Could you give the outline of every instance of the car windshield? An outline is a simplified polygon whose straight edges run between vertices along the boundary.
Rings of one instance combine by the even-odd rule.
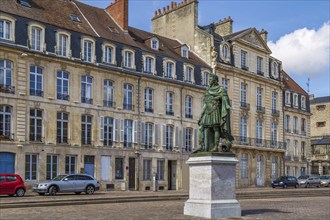
[[[299,176],[298,179],[308,179],[308,176]]]
[[[330,179],[330,176],[321,176],[320,179]]]
[[[51,180],[53,181],[60,181],[67,175],[58,175],[60,176],[56,176],[56,177]]]

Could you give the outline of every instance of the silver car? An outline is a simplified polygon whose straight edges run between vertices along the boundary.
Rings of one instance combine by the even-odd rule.
[[[305,175],[303,176],[299,176],[298,179],[298,183],[300,187],[304,187],[307,188],[313,186],[320,187],[321,183],[320,177],[319,176],[309,175]]]
[[[49,181],[45,182],[35,183],[32,188],[35,193],[36,191],[39,195],[43,195],[47,193],[50,195],[56,195],[56,193],[61,192],[75,192],[76,194],[80,194],[81,192],[85,192],[87,194],[92,194],[99,189],[100,186],[98,181],[91,176],[86,174],[71,174],[69,175],[60,175]]]
[[[330,175],[322,175],[324,176],[320,176],[321,184],[321,186],[328,187],[330,187]]]

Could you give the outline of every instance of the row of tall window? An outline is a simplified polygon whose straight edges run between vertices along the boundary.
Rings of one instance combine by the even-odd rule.
[[[240,171],[241,179],[244,179],[249,178],[249,173],[251,172],[249,169],[249,154],[245,153],[242,153],[240,157]],[[272,160],[271,170],[272,174],[272,180],[277,179],[279,172],[278,173],[280,167],[279,166],[279,158],[273,155]],[[264,160],[263,156],[259,155],[258,154],[257,159],[258,167],[263,166],[259,164],[263,164],[265,160]],[[262,169],[261,170],[262,172]],[[262,174],[261,175],[262,177]]]
[[[292,119],[292,131],[291,128],[291,119],[290,115],[285,115],[284,124],[285,132],[290,133],[299,134],[299,127],[298,122],[299,120],[297,116],[294,116]],[[306,135],[306,120],[305,118],[301,118],[300,126],[300,130],[302,135]]]
[[[36,51],[43,52],[46,50],[45,35],[45,26],[35,23],[30,23],[28,29],[29,36],[28,45],[31,50]],[[71,34],[66,31],[56,31],[56,41],[55,52],[57,56],[69,58],[72,56],[71,47]],[[82,37],[81,42],[81,53],[80,57],[84,62],[94,63],[96,62],[95,51],[96,51],[95,47],[96,43],[95,40],[89,37]],[[12,41],[14,40],[13,24],[16,20],[8,16],[9,17],[0,17],[0,39]],[[105,42],[102,46],[102,63],[112,65],[116,65],[116,48],[115,44]],[[133,49],[125,48],[122,52],[123,61],[121,65],[126,68],[135,69],[135,52]],[[152,74],[156,74],[156,60],[155,56],[150,54],[151,55],[143,55],[143,72]],[[164,61],[164,67],[163,74],[165,78],[176,79],[176,69],[175,60],[166,58]],[[195,83],[194,74],[194,67],[190,65],[185,65],[184,72],[184,82]],[[181,56],[187,58],[188,58],[189,50],[187,46],[182,46],[181,51]],[[152,49],[157,50],[159,44],[158,39],[154,38],[151,43]],[[207,80],[203,79],[203,84]]]
[[[299,144],[298,140],[294,140],[293,143],[293,155],[294,157],[298,157],[300,151],[300,156],[302,156],[301,160],[302,159],[305,159],[306,154],[305,149],[306,143],[305,141],[301,141],[300,150],[299,152]],[[292,146],[291,143],[290,139],[287,139],[286,142],[286,156],[291,156],[290,154]],[[300,158],[296,158],[297,161]]]
[[[248,52],[243,50],[241,50],[241,68],[248,71],[249,70],[248,61]],[[276,61],[272,61],[271,66],[270,72],[272,77],[277,79],[279,75],[280,67],[280,66]],[[262,57],[258,56],[257,57],[257,65],[256,63],[257,69],[257,74],[264,76],[264,60]]]
[[[34,181],[38,180],[39,168],[39,154],[25,154],[25,181]],[[56,154],[48,154],[46,160],[46,179],[50,180],[57,176],[60,172],[59,170],[60,156]],[[65,174],[77,174],[77,155],[65,155]],[[125,162],[123,157],[115,157],[115,165],[114,169],[115,173],[115,179],[120,180],[124,179],[125,165],[124,167]],[[152,176],[152,159],[143,159],[143,181],[150,181]],[[165,173],[165,159],[157,159],[157,170],[156,174],[159,181],[165,180],[164,172]],[[111,180],[110,176],[112,171],[103,166],[101,162],[101,181],[109,181]],[[94,156],[84,156],[84,163],[88,163],[91,161],[94,166],[95,161]],[[110,172],[104,175],[104,171],[103,173],[102,170]]]
[[[243,143],[247,143],[248,141],[248,118],[244,117],[241,117],[240,120],[240,141]],[[263,129],[264,131],[263,124],[263,120],[259,119],[257,119],[256,122],[256,144],[258,145],[262,145],[266,143],[264,143],[263,134]],[[273,122],[271,124],[271,146],[277,146],[278,144],[278,132],[277,123]]]
[[[160,126],[161,125],[147,122],[141,122],[139,125],[137,121],[126,119],[116,119],[109,117],[100,116],[100,139],[103,143],[104,146],[112,146],[114,141],[123,143],[124,147],[132,147],[132,145],[138,143],[138,136],[137,131],[140,130],[140,142],[146,149],[150,149],[156,145],[160,145],[159,141],[160,135]],[[195,145],[197,145],[197,129],[189,128],[183,128],[182,133],[176,125],[164,124],[162,127],[163,136],[162,137],[162,145],[168,150],[172,150],[176,146],[181,145],[181,140],[183,140],[183,146],[186,151],[191,151],[193,146],[193,136],[195,136]],[[43,110],[39,109],[30,109],[29,126],[29,141],[42,142],[44,141],[43,123]],[[70,123],[69,118],[69,113],[65,112],[57,112],[56,125],[56,144],[69,144],[69,127]],[[0,134],[3,139],[12,139],[12,107],[3,105],[0,110]],[[92,145],[92,134],[93,120],[93,116],[89,115],[81,115],[81,145]]]
[[[290,91],[286,91],[285,94],[285,105],[287,106],[291,106],[291,104],[294,108],[298,108],[299,107],[299,103],[298,102],[299,98],[298,94],[294,93],[293,96],[293,102],[292,104],[291,101],[291,93]],[[300,100],[301,104],[300,106],[302,110],[306,109],[306,97],[302,95],[301,96]]]

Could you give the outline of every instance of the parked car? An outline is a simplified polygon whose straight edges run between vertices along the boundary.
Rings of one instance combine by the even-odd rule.
[[[299,176],[298,178],[298,182],[300,187],[304,187],[307,188],[313,186],[320,187],[321,183],[320,177],[315,175],[302,175],[304,176]]]
[[[327,187],[325,186],[330,187],[330,175],[322,175],[324,176],[320,176],[321,184],[321,186]]]
[[[2,195],[6,195],[12,196],[16,195],[17,197],[21,197],[25,195],[26,189],[23,179],[17,174],[0,174],[0,194]]]
[[[32,190],[40,195],[44,195],[47,193],[50,195],[56,195],[56,193],[61,192],[73,192],[77,194],[84,192],[87,194],[92,194],[99,189],[100,186],[98,181],[93,177],[89,175],[85,174],[72,174],[68,175],[60,175],[56,177],[49,181],[43,182],[41,182],[33,184]]]
[[[291,186],[297,188],[298,186],[298,182],[296,177],[292,176],[281,176],[272,182],[272,186],[273,188],[278,187],[286,188]]]

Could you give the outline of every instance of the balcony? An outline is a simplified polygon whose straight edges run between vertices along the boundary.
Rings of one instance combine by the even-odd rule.
[[[295,129],[293,131],[294,134],[299,134],[299,131]]]
[[[84,97],[82,97],[81,100],[82,103],[91,104],[93,104],[93,99]]]
[[[174,147],[170,144],[166,144],[166,146],[165,144],[166,150],[172,150],[173,148]]]
[[[68,137],[64,137],[58,136],[56,139],[57,144],[68,144]]]
[[[285,160],[290,161],[291,161],[291,156],[289,155],[287,156],[285,156]]]
[[[134,105],[130,104],[125,104],[124,102],[123,107],[124,110],[134,111]]]
[[[272,110],[272,115],[275,117],[279,117],[280,115],[280,114],[279,110],[273,109]]]
[[[106,107],[111,108],[115,108],[115,102],[106,100],[103,101],[103,106]]]
[[[302,130],[301,133],[302,136],[306,136],[306,131]]]
[[[32,142],[43,142],[43,138],[41,134],[30,134],[29,136],[29,140]]]
[[[153,108],[149,107],[145,107],[145,112],[148,113],[153,113],[154,112]]]
[[[297,156],[295,156],[293,157],[294,161],[299,161],[299,157]]]
[[[175,78],[171,75],[164,75],[164,78],[170,79],[174,79]]]
[[[301,155],[301,161],[306,161],[307,159],[305,155]]]
[[[245,102],[241,102],[241,106],[240,104],[241,109],[248,110],[250,110],[250,104]]]
[[[291,133],[291,129],[287,128],[285,130],[286,133]]]
[[[146,149],[152,149],[152,147],[153,147],[151,143],[147,144],[142,144],[143,148]]]
[[[265,112],[265,107],[259,106],[257,106],[257,112],[260,113],[264,114]]]
[[[110,140],[104,139],[103,144],[104,147],[112,147],[113,146],[113,142]]]
[[[131,142],[124,141],[124,147],[129,147],[130,149],[133,145],[133,143]]]
[[[66,94],[57,93],[57,99],[60,100],[64,100],[69,101],[69,98],[70,96]]]
[[[13,141],[13,135],[5,134],[7,135],[0,135],[0,141]]]
[[[257,74],[263,76],[264,76],[264,72],[263,72],[259,70],[257,70]]]
[[[171,110],[167,110],[166,113],[166,115],[174,116],[174,112]]]
[[[241,69],[248,71],[249,69],[250,68],[244,65],[243,66],[242,64]]]
[[[189,114],[187,114],[186,113],[185,118],[192,119],[193,119],[193,115]]]
[[[0,92],[5,93],[15,94],[15,87],[13,86],[2,84],[0,84]]]
[[[33,96],[43,97],[43,91],[40,90],[30,89],[30,95]]]

